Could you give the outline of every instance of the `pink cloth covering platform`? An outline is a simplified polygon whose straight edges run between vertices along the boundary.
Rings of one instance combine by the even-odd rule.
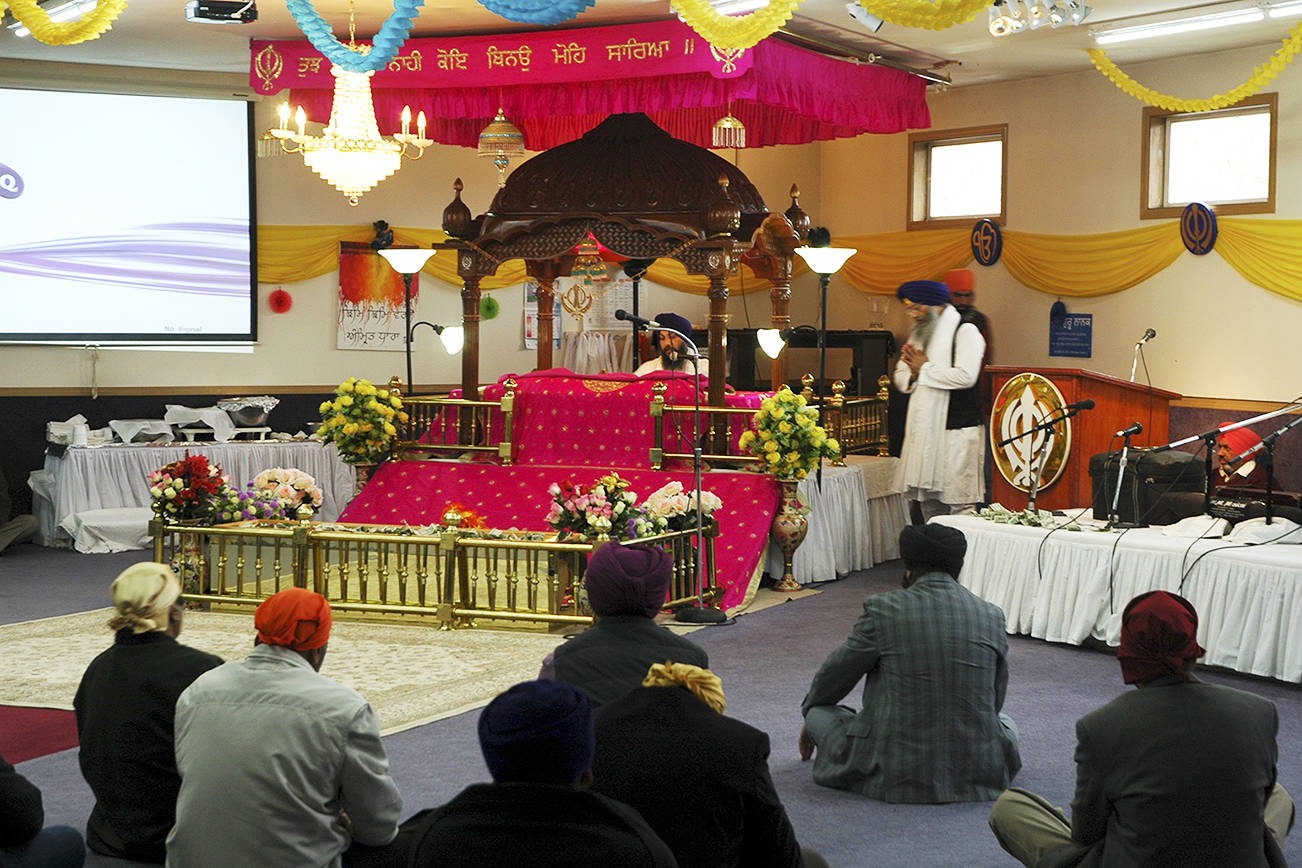
[[[609,467],[579,466],[501,466],[440,460],[390,462],[382,465],[361,493],[351,502],[339,520],[347,522],[422,525],[438,523],[449,504],[458,503],[480,515],[490,527],[543,531],[551,530],[545,520],[551,500],[546,488],[553,482],[591,483],[608,471]],[[745,602],[758,576],[780,494],[773,478],[755,473],[715,471],[705,474],[701,485],[721,498],[723,507],[714,514],[721,528],[716,544],[717,582],[724,591],[721,605],[726,611]],[[691,471],[658,471],[616,468],[621,477],[629,479],[640,501],[672,480],[692,489]]]

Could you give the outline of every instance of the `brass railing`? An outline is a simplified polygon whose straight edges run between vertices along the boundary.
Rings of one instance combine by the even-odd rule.
[[[512,464],[514,456],[513,441],[516,380],[509,378],[503,384],[505,391],[500,401],[483,400],[481,386],[479,399],[455,398],[448,396],[402,396],[403,408],[408,414],[408,421],[398,426],[398,443],[395,450],[398,457],[420,457],[443,454],[461,455],[468,452],[481,452],[495,454],[505,466]],[[401,380],[395,376],[389,383],[390,390],[401,395]],[[445,414],[453,412],[454,407],[457,416],[455,420],[445,418]],[[456,436],[449,440],[447,433],[454,430]],[[500,425],[500,432],[494,429]]]
[[[888,454],[887,410],[889,395],[887,388],[890,379],[883,375],[878,381],[879,390],[874,396],[845,398],[845,382],[837,379],[832,385],[833,396],[829,397],[821,421],[829,434],[839,442],[842,456],[832,460],[833,465],[844,465],[843,456],[847,454]],[[740,464],[759,464],[760,458],[735,450],[732,423],[738,416],[751,417],[756,411],[750,408],[724,408],[701,406],[703,447],[712,447],[713,451],[702,454],[704,460]],[[666,383],[660,382],[654,385],[650,412],[653,425],[653,444],[650,455],[652,469],[659,470],[668,459],[693,459],[692,453],[667,451],[665,428],[669,419],[680,433],[693,430],[692,416],[696,406],[670,404],[665,401]],[[812,388],[814,377],[808,373],[802,379],[804,398],[812,403],[816,400]]]
[[[156,517],[150,524],[156,562],[173,564],[182,580],[186,600],[206,606],[247,608],[288,587],[307,587],[327,597],[336,613],[360,619],[434,621],[442,629],[476,626],[477,620],[555,625],[592,623],[581,588],[588,556],[601,542],[559,541],[551,534],[477,530],[283,521],[243,522],[212,526],[176,525]],[[696,530],[676,531],[638,541],[663,546],[673,555],[673,578],[668,609],[702,598],[711,605],[721,596],[714,577],[716,524],[701,532],[705,583],[697,595]]]

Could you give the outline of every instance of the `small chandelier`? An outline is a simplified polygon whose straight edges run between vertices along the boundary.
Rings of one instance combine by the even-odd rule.
[[[308,136],[305,130],[307,119],[301,105],[295,114],[296,132],[289,129],[290,110],[287,102],[279,107],[280,127],[266,131],[263,138],[278,139],[285,153],[301,153],[306,165],[347,197],[350,205],[356,206],[361,196],[400,168],[402,156],[417,160],[434,141],[425,138],[426,118],[423,110],[417,117],[417,133],[411,134],[411,109],[405,106],[401,116],[402,132],[386,139],[379,134],[374,109],[370,79],[374,72],[356,73],[332,64],[331,72],[335,79],[330,121],[320,136]],[[362,54],[369,54],[370,46],[356,44],[353,4],[350,0],[349,40],[348,48]]]
[[[504,116],[504,108],[500,106],[494,118],[481,132],[478,141],[478,156],[491,156],[499,174],[499,188],[504,187],[506,182],[506,171],[510,157],[519,157],[525,155],[524,138],[522,132]]]
[[[732,115],[729,107],[728,113],[714,124],[712,138],[712,147],[716,149],[723,148],[732,148],[737,149],[746,147],[746,129],[742,121]]]

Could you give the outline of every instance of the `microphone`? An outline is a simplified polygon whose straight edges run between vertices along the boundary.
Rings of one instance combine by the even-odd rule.
[[[1119,437],[1125,437],[1137,434],[1142,433],[1143,427],[1140,422],[1136,422],[1122,430],[1117,432],[1114,436]]]
[[[632,314],[621,308],[615,311],[615,317],[617,320],[628,321],[637,324],[639,327],[653,329],[659,328],[659,324],[653,320],[648,319]]]
[[[1095,408],[1095,402],[1091,399],[1085,399],[1083,400],[1067,404],[1063,409],[1067,411],[1090,410]]]
[[[1229,463],[1235,465],[1260,451],[1272,446],[1277,439],[1292,428],[1302,422],[1302,416],[1298,416],[1279,429],[1265,437],[1259,442],[1232,459]]]
[[[1136,346],[1141,346],[1158,335],[1155,330],[1151,328],[1147,328],[1140,340],[1137,342]]]

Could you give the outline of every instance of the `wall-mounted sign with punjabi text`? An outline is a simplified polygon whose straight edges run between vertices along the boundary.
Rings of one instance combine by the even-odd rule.
[[[723,50],[713,47],[680,21],[667,21],[580,29],[451,38],[412,38],[405,41],[398,55],[372,78],[372,88],[459,88],[537,84],[704,73],[717,78],[735,78],[750,70],[752,62],[751,50]],[[272,94],[286,88],[333,88],[330,63],[306,40],[252,40],[250,85],[261,94]]]

